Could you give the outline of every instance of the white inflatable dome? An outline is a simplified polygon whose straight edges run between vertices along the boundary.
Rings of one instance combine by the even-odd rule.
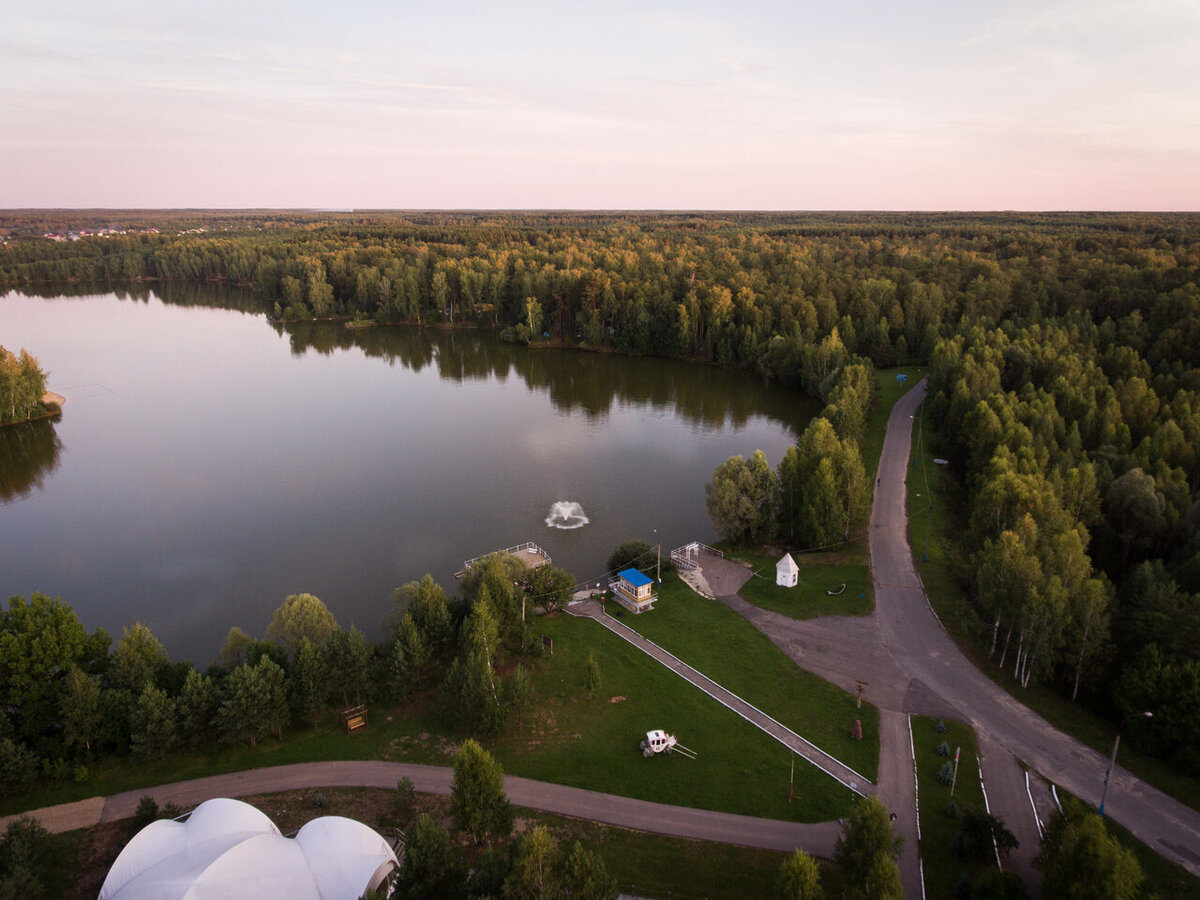
[[[293,840],[284,837],[264,813],[241,801],[215,798],[198,806],[184,822],[161,820],[152,823],[136,834],[114,862],[99,894],[99,900],[233,900],[245,898],[285,897],[289,900],[355,900],[386,882],[399,865],[389,844],[371,828],[356,821],[334,816],[318,818],[305,825]]]

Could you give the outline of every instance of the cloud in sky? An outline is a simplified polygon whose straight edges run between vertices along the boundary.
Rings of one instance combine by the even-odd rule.
[[[123,0],[107,3],[8,1],[0,44],[0,206],[790,208],[988,208],[1200,209],[1200,0],[847,3],[636,3],[464,2],[439,8],[411,3],[218,2],[182,5]]]

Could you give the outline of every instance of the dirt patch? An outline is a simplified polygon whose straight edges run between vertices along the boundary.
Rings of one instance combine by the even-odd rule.
[[[75,878],[71,886],[62,894],[63,900],[93,900],[98,896],[109,869],[129,839],[129,821],[116,821],[69,833],[77,849],[78,854],[75,860]]]
[[[609,701],[611,703],[617,703],[622,702],[628,699],[626,695],[617,695],[610,698]]]

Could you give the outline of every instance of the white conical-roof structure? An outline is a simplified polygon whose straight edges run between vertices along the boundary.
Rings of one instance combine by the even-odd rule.
[[[777,577],[776,581],[777,585],[789,587],[796,586],[798,582],[798,576],[799,568],[789,553],[785,553],[783,557],[776,564]]]
[[[399,866],[389,844],[369,826],[343,817],[322,817],[307,823],[294,840],[283,837],[267,816],[245,802],[222,798],[205,801],[183,822],[162,820],[151,823],[134,836],[113,864],[99,894],[99,900],[236,900],[240,898],[286,897],[290,900],[356,900],[369,890],[379,887]]]

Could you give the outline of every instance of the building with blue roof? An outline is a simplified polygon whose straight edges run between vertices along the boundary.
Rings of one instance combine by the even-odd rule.
[[[637,569],[629,568],[620,572],[611,580],[609,586],[615,600],[627,609],[636,614],[652,608],[657,596],[654,590],[654,581]]]

